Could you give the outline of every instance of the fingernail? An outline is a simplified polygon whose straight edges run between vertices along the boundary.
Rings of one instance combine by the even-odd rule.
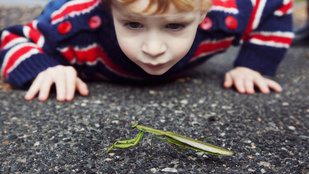
[[[26,93],[25,98],[26,99],[30,98],[30,94]]]
[[[46,99],[46,95],[42,94],[40,94],[38,98],[40,100],[45,100]]]
[[[62,101],[65,99],[65,95],[61,94],[58,94],[57,96],[57,100]]]
[[[66,100],[69,101],[71,101],[73,98],[73,96],[69,94],[66,96]]]

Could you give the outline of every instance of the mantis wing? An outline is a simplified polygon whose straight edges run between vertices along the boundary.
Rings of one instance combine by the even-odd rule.
[[[234,154],[233,152],[223,148],[207,143],[203,142],[190,138],[177,134],[170,132],[166,132],[165,135],[166,138],[170,141],[175,144],[189,148],[206,153],[215,154],[213,155],[229,156]]]

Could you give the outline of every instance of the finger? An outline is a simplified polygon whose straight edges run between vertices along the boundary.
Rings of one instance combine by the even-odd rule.
[[[242,78],[238,78],[233,80],[235,81],[234,84],[236,88],[239,93],[245,93],[245,91],[244,82]]]
[[[254,84],[252,80],[246,79],[244,81],[245,92],[248,94],[254,94],[255,92],[254,88]]]
[[[60,75],[54,75],[54,80],[56,87],[56,89],[57,97],[56,97],[58,101],[65,101],[66,97],[66,91],[67,93],[66,88],[67,85],[66,80],[66,76],[64,71],[62,70],[64,69],[59,68],[57,74],[62,74]]]
[[[66,85],[67,83],[66,90],[66,99],[67,101],[71,101],[73,100],[76,89],[77,74],[74,68],[73,67],[69,67],[67,70],[66,75]]]
[[[270,90],[266,82],[265,78],[261,77],[263,78],[259,78],[255,80],[254,81],[255,85],[258,87],[261,92],[265,94],[269,94],[270,92]]]
[[[89,92],[87,84],[83,82],[80,78],[77,78],[77,80],[76,85],[77,89],[81,95],[86,96],[90,93]]]
[[[42,80],[41,85],[40,83],[39,95],[38,97],[39,101],[46,101],[48,99],[51,87],[53,83],[53,81],[51,77],[49,76],[44,76],[44,78]]]
[[[233,84],[232,78],[230,74],[231,73],[227,73],[225,74],[224,87],[227,88],[231,88]]]
[[[268,79],[266,79],[268,86],[276,92],[282,92],[283,90],[280,84],[272,80]]]
[[[25,100],[29,101],[32,100],[39,91],[40,87],[40,85],[42,81],[44,74],[40,73],[34,80],[32,83],[25,96]]]

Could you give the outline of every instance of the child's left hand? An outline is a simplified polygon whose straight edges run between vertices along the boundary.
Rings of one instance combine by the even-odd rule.
[[[244,67],[237,67],[232,70],[228,72],[225,74],[224,87],[226,88],[230,88],[234,85],[240,94],[241,93],[253,94],[255,93],[254,86],[257,86],[262,93],[266,94],[270,93],[270,89],[272,89],[277,92],[282,92],[282,87],[276,82],[272,80],[265,78],[258,72],[248,68]]]

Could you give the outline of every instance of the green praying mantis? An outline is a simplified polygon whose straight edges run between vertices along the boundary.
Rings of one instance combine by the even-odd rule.
[[[182,150],[187,148],[206,153],[214,155],[225,156],[229,156],[235,154],[231,151],[223,148],[207,143],[190,138],[171,132],[167,131],[158,130],[150,127],[139,125],[136,123],[131,126],[132,129],[136,128],[140,130],[140,132],[134,139],[120,140],[115,142],[104,154],[108,154],[112,149],[116,147],[121,148],[128,148],[137,145],[143,136],[144,132],[147,132],[162,136],[167,139],[158,138],[160,137],[153,136],[151,143],[151,148],[153,142],[153,138],[155,138],[167,143],[171,145],[176,145],[181,146]],[[198,163],[194,160],[188,157],[188,156],[173,148],[174,150],[183,155],[189,159],[194,161],[197,164],[204,170],[204,168]]]

